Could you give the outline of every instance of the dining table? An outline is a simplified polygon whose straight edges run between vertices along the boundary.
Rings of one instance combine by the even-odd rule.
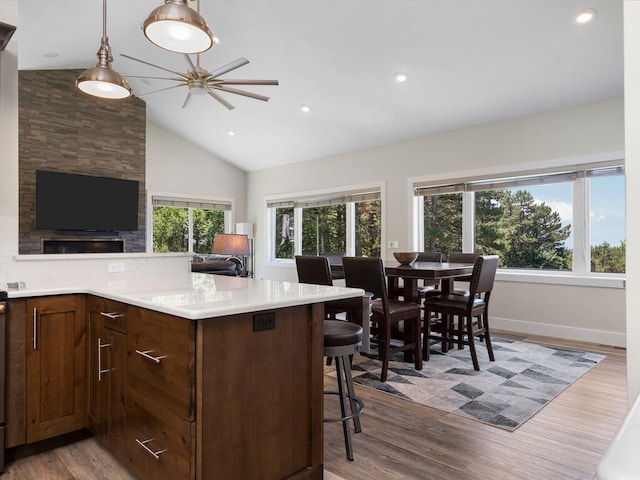
[[[456,278],[470,275],[473,270],[473,263],[423,262],[414,262],[410,264],[401,264],[396,261],[384,261],[385,273],[388,279],[388,296],[391,298],[396,298],[401,295],[405,301],[420,303],[420,299],[418,289],[419,280],[440,281],[442,294],[447,294],[453,290],[453,285]],[[400,288],[398,280],[403,278],[403,284]]]

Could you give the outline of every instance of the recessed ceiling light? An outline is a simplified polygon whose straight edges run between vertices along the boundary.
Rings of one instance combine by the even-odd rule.
[[[42,55],[46,58],[54,58],[60,55],[56,52],[49,52]]]
[[[214,34],[213,39],[213,44],[216,45],[220,43],[221,41],[220,37],[218,37],[218,36]]]
[[[227,131],[227,135],[230,136],[234,136],[235,134],[235,132],[230,130],[231,131]]]
[[[306,113],[311,111],[311,108],[307,105],[301,105],[300,108],[301,111]]]
[[[596,15],[596,11],[591,8],[587,8],[579,11],[574,18],[574,22],[579,25],[584,25],[590,23],[595,19]]]
[[[406,73],[402,72],[397,72],[394,77],[398,82],[404,82],[406,81],[408,77]]]

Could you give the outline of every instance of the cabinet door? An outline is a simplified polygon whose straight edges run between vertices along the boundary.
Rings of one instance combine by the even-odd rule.
[[[106,385],[105,397],[107,404],[103,435],[104,444],[123,462],[125,458],[126,412],[125,396],[126,388],[126,335],[112,330],[105,327],[103,332],[105,355],[103,357],[106,363],[103,367],[103,379],[102,383]]]
[[[104,318],[101,314],[103,302],[94,297],[90,297],[88,306],[87,341],[87,427],[96,437],[101,438],[104,436],[104,430],[106,414],[106,382],[102,381],[105,368],[103,364],[104,354],[104,345],[107,343],[103,337]]]
[[[34,442],[84,428],[86,424],[85,399],[85,334],[84,295],[64,295],[62,296],[31,298],[27,302],[27,315],[31,317],[27,321],[27,356],[26,361],[27,379],[26,383],[27,443]]]
[[[125,432],[126,418],[125,402],[126,370],[126,335],[121,332],[126,332],[126,305],[95,297],[90,297],[88,306],[87,363],[87,427],[118,458],[124,461]]]

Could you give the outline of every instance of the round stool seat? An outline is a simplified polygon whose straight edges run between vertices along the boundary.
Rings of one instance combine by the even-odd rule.
[[[363,327],[351,322],[338,320],[324,320],[324,347],[335,347],[351,345],[357,345],[361,344],[363,335]]]

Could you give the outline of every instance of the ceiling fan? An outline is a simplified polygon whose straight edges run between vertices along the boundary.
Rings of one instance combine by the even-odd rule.
[[[277,80],[224,79],[219,77],[249,63],[246,58],[242,57],[228,64],[211,71],[205,69],[199,65],[199,53],[195,65],[188,54],[183,54],[189,68],[186,73],[178,72],[135,58],[125,54],[120,55],[124,57],[170,73],[177,76],[171,78],[127,75],[124,77],[147,79],[168,80],[178,82],[175,85],[139,95],[144,96],[184,86],[188,87],[188,92],[182,107],[186,107],[192,95],[209,95],[230,110],[236,108],[216,92],[218,91],[236,94],[263,101],[268,101],[270,97],[231,87],[231,85],[279,85]]]

